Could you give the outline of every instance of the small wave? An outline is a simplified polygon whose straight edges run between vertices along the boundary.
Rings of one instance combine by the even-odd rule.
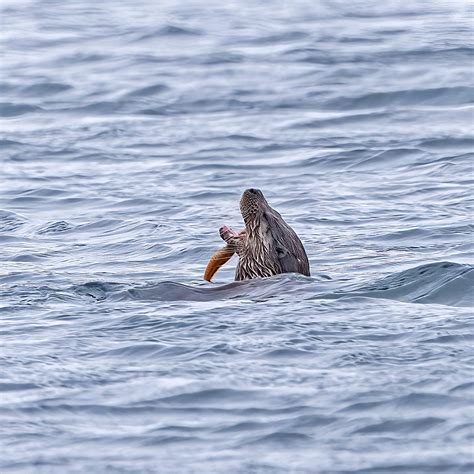
[[[58,196],[66,194],[66,191],[60,189],[45,187],[41,187],[39,188],[31,189],[21,192],[21,196],[26,197],[24,196],[39,197],[43,197]]]
[[[9,147],[24,146],[25,144],[21,142],[5,139],[1,139],[0,142],[0,147],[3,148]]]
[[[160,83],[155,84],[137,89],[132,91],[127,94],[128,97],[147,97],[156,95],[167,91],[170,89],[167,85]]]
[[[303,40],[309,37],[309,33],[302,31],[297,31],[292,30],[288,31],[280,31],[272,34],[257,36],[259,37],[246,37],[237,39],[239,45],[262,46],[277,44],[282,43],[286,45],[294,41]]]
[[[39,385],[31,383],[7,383],[3,382],[1,383],[0,384],[0,392],[19,391],[29,390],[33,390],[41,387]]]
[[[266,352],[263,357],[270,359],[280,359],[288,361],[294,358],[309,357],[313,357],[313,352],[289,347],[287,348],[274,349]]]
[[[76,228],[79,231],[86,231],[88,232],[100,230],[104,231],[104,229],[113,231],[118,227],[123,224],[123,221],[119,219],[109,219],[105,218],[94,221],[78,225]]]
[[[80,296],[86,296],[98,301],[105,300],[107,296],[118,290],[118,289],[124,287],[117,283],[113,283],[99,282],[95,281],[73,286],[70,290],[74,293]]]
[[[26,218],[23,217],[13,212],[8,211],[0,210],[0,232],[11,232],[16,230],[23,226],[27,222]]]
[[[140,441],[140,445],[145,446],[151,446],[162,447],[168,444],[173,445],[179,443],[195,443],[199,441],[199,438],[194,436],[173,435],[169,436],[164,435],[160,436],[142,436]],[[130,443],[129,438],[125,442]]]
[[[285,274],[267,278],[233,282],[223,285],[212,285],[192,286],[170,281],[161,282],[141,287],[136,287],[128,289],[116,297],[120,299],[154,300],[165,301],[210,301],[226,299],[245,299],[258,301],[279,296],[284,297],[295,292],[307,290],[307,285],[314,285],[314,279],[294,274]]]
[[[139,42],[139,41],[158,38],[163,37],[192,37],[201,36],[202,32],[196,29],[188,28],[181,26],[171,25],[167,25],[162,27],[144,34],[136,38],[135,41]]]
[[[468,138],[444,137],[446,138],[441,138],[429,140],[424,141],[419,144],[419,146],[428,150],[437,151],[444,149],[462,151],[466,151],[471,152],[474,148],[474,139]]]
[[[234,297],[245,294],[241,290],[239,293],[239,283],[233,283],[216,288],[194,287],[169,281],[164,281],[150,286],[134,288],[126,290],[122,296],[123,299],[149,300],[170,301],[209,301]]]
[[[440,304],[463,307],[468,307],[474,304],[474,266],[458,264],[449,262],[440,262],[420,266],[395,274],[351,292],[352,295],[375,297],[391,299],[406,302],[430,304]]]
[[[468,392],[469,395],[473,395],[474,397],[474,382],[468,382],[460,384],[454,387],[450,390],[450,393],[457,392]]]
[[[446,407],[459,408],[470,404],[468,398],[457,397],[449,395],[440,394],[425,392],[413,392],[408,394],[391,398],[384,400],[369,402],[359,402],[350,404],[340,410],[340,413],[349,412],[357,413],[382,412],[386,412],[392,410],[404,410],[407,412],[428,412],[434,408],[441,407]]]
[[[95,102],[87,105],[76,107],[61,109],[62,112],[83,112],[92,113],[90,112],[98,113],[102,113],[104,114],[116,112],[120,108],[121,104],[117,102],[105,101],[98,101],[100,102]]]
[[[352,109],[380,108],[385,107],[412,105],[462,105],[472,103],[474,98],[474,88],[468,87],[446,87],[440,88],[413,90],[402,90],[398,91],[373,93],[364,95],[357,97],[344,97],[329,101],[326,105],[330,108],[335,108],[339,110]]]
[[[212,406],[216,404],[221,406],[227,402],[238,403],[240,402],[243,406],[250,405],[259,397],[259,391],[255,390],[243,390],[227,388],[217,388],[213,389],[207,389],[186,393],[182,393],[158,399],[160,404],[175,406],[199,404],[201,406]]]
[[[0,103],[0,117],[13,117],[23,115],[28,113],[37,112],[43,110],[39,106],[35,106],[26,104],[4,103]]]
[[[147,344],[134,344],[104,351],[99,352],[93,356],[96,357],[122,357],[128,360],[135,358],[143,359],[147,357],[156,357],[163,352],[163,345],[156,343],[149,343]],[[175,349],[173,355],[176,355],[176,349]]]
[[[66,91],[72,89],[72,86],[66,84],[50,82],[45,82],[31,85],[23,88],[22,93],[29,96],[38,96],[42,97],[46,95],[51,95]]]
[[[11,258],[10,260],[14,262],[30,263],[37,262],[38,262],[45,259],[49,257],[49,255],[45,253],[42,254],[24,253],[23,254],[17,255]]]
[[[74,225],[71,224],[65,221],[55,221],[57,222],[52,222],[45,225],[38,229],[37,233],[40,234],[50,234],[61,233],[70,230],[74,228]]]
[[[227,64],[240,63],[244,61],[244,56],[233,52],[215,52],[217,53],[206,54],[198,57],[193,60],[198,64],[207,65],[218,65]]]
[[[323,119],[298,121],[287,127],[290,129],[307,129],[320,128],[337,127],[342,125],[351,124],[349,125],[374,121],[378,122],[384,118],[390,117],[390,114],[383,112],[373,112],[371,113],[359,113]]]
[[[109,58],[107,54],[92,53],[82,52],[74,52],[74,53],[62,56],[61,59],[61,64],[62,66],[66,65],[82,63],[97,62],[108,60]]]
[[[169,281],[165,281],[138,286],[101,282],[90,282],[73,288],[76,294],[89,296],[97,300],[109,298],[120,301],[132,300],[155,301],[192,301],[201,302],[234,299],[261,301],[276,297],[285,298],[297,297],[312,300],[334,299],[360,297],[389,299],[407,303],[438,304],[461,307],[467,307],[474,304],[474,266],[448,262],[442,262],[424,265],[390,275],[375,282],[354,288],[336,289],[337,281],[329,279],[326,275],[310,278],[294,274],[285,274],[267,278],[233,282],[223,285],[207,285],[195,286]],[[286,356],[304,357],[304,352],[277,352],[266,354],[271,358]]]
[[[314,443],[314,439],[310,436],[305,434],[294,432],[275,432],[255,439],[242,444],[245,445],[262,445],[260,444],[275,446],[273,445],[290,446],[296,446],[300,447],[305,444]]]
[[[368,434],[379,435],[383,433],[402,434],[409,434],[419,432],[424,432],[429,429],[445,422],[445,419],[433,417],[422,418],[403,420],[389,420],[378,423],[368,425],[358,429],[353,432],[355,434]]]
[[[385,169],[390,166],[412,165],[415,161],[426,154],[420,150],[409,148],[400,148],[398,149],[394,149],[378,152],[369,158],[360,160],[353,164],[348,166],[348,169],[361,170],[365,169],[370,170],[381,168]]]
[[[285,56],[292,61],[302,62],[303,63],[323,65],[332,65],[336,62],[335,58],[330,56],[327,51],[313,47],[298,47],[296,48],[292,48],[284,52],[282,56]]]
[[[11,83],[4,82],[0,82],[0,93],[5,94],[13,92],[17,87],[15,84]]]

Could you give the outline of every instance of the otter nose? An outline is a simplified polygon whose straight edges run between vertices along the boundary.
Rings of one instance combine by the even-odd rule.
[[[252,194],[256,194],[254,195],[258,194],[258,192],[259,190],[254,188],[251,188],[247,189],[247,192]]]

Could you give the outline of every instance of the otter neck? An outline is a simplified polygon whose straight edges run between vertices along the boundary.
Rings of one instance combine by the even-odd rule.
[[[248,238],[257,239],[261,237],[259,231],[261,227],[261,217],[258,213],[248,216],[243,216],[244,221]]]

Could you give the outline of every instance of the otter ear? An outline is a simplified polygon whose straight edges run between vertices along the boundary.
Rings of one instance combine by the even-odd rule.
[[[297,260],[294,255],[291,254],[287,248],[281,246],[277,246],[276,250],[279,262],[281,267],[282,273],[298,273],[298,264]]]

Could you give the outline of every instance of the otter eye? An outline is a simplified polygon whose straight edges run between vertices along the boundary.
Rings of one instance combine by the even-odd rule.
[[[281,258],[287,255],[288,253],[287,249],[286,248],[278,247],[276,249],[278,257]]]

